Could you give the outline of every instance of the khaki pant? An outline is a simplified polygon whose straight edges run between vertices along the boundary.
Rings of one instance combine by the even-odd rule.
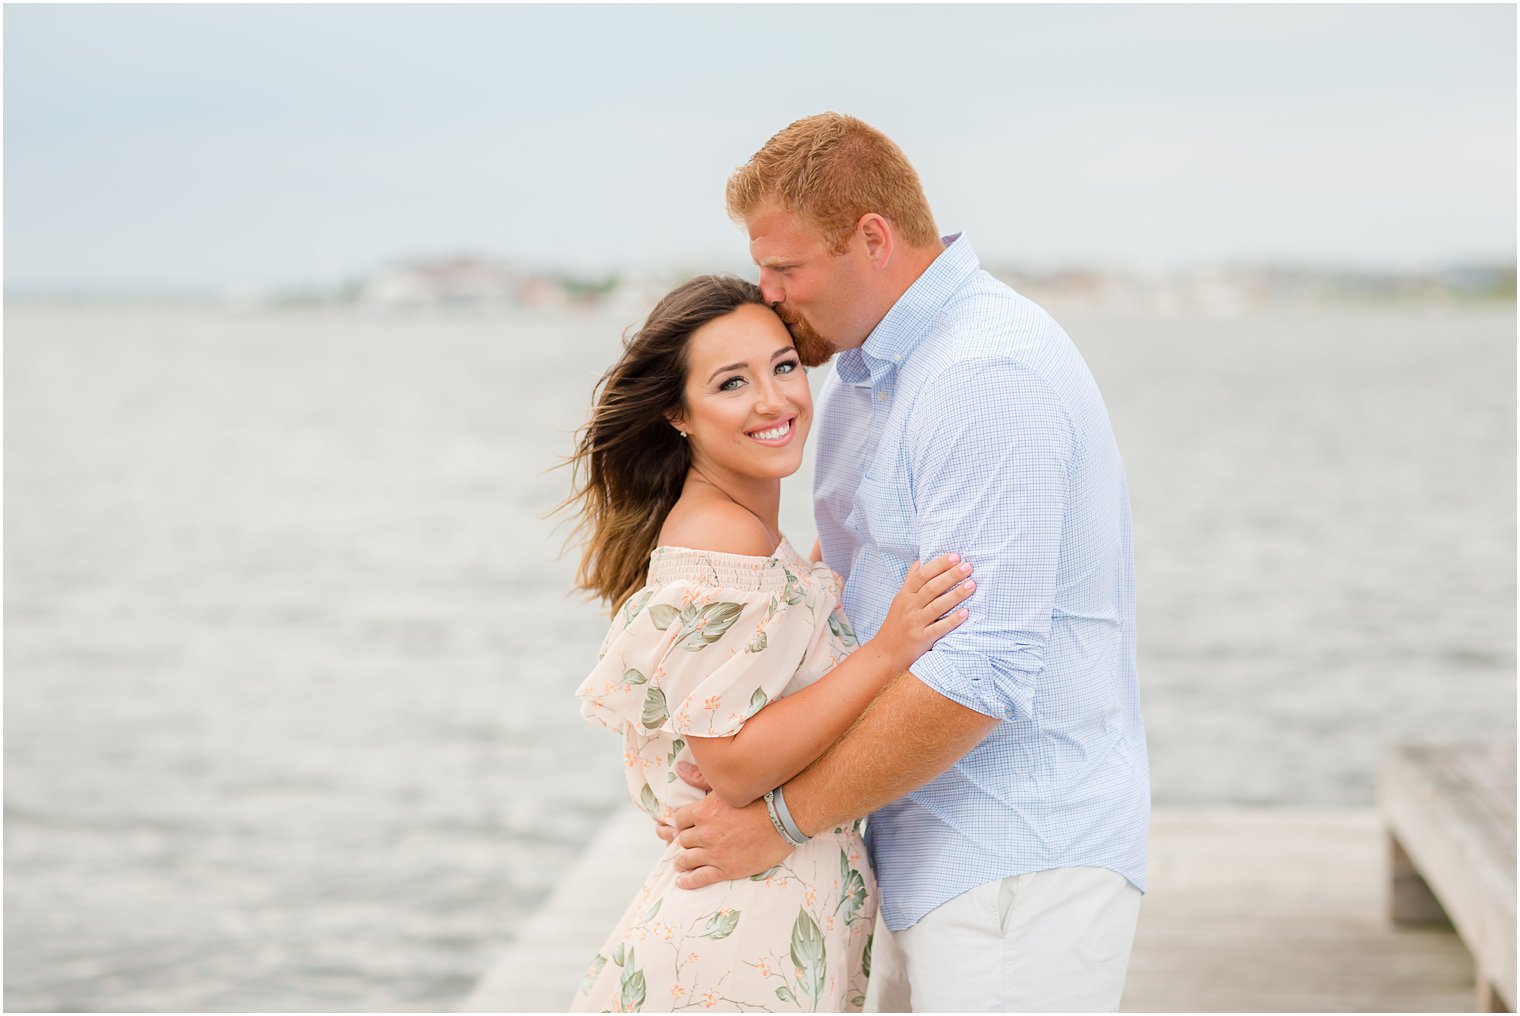
[[[870,1012],[1114,1012],[1119,1006],[1142,895],[1121,876],[1105,868],[1057,868],[1005,878],[979,886],[936,908],[912,927],[893,934],[878,916],[872,950],[872,972],[865,1009]]]

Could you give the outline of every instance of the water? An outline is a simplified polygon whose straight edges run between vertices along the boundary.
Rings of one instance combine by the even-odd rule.
[[[540,513],[567,489],[556,463],[625,322],[594,313],[387,320],[328,315],[230,317],[204,310],[6,310],[6,642],[5,1005],[12,1010],[425,1010],[451,1007],[485,969],[623,792],[612,740],[580,721],[570,696],[603,634],[598,610],[565,595],[573,565]],[[1158,803],[1267,802],[1328,805],[1370,802],[1377,746],[1392,737],[1510,734],[1515,718],[1515,313],[1502,307],[1275,311],[1235,318],[1156,319],[1061,312],[1104,388],[1129,472],[1135,512],[1144,699]],[[782,525],[801,547],[812,538],[804,479],[788,490]]]

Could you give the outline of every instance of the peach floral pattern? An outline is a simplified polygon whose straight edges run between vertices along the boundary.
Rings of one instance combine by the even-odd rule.
[[[825,566],[809,563],[785,541],[769,559],[662,546],[651,557],[648,583],[619,610],[603,645],[599,663],[577,691],[585,717],[620,734],[629,794],[639,807],[662,820],[700,794],[675,776],[675,763],[690,760],[689,737],[733,735],[766,704],[816,681],[858,645],[839,606],[840,579]],[[674,887],[674,847],[666,851],[593,961],[571,1005],[572,1011],[836,1012],[861,1010],[869,971],[871,932],[876,910],[875,883],[856,827],[841,827],[816,836],[768,872],[691,892]]]

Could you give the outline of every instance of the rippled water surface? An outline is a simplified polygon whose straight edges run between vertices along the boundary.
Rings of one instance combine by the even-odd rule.
[[[5,1005],[12,1010],[398,1010],[448,1007],[464,994],[609,810],[622,789],[613,740],[579,720],[570,693],[594,657],[604,623],[595,608],[565,596],[573,567],[541,513],[567,490],[564,471],[551,471],[625,322],[600,314],[391,320],[322,315],[233,317],[207,311],[18,308],[5,312]],[[1378,746],[1391,738],[1512,733],[1515,715],[1515,314],[1505,307],[1277,311],[1234,318],[1143,318],[1061,314],[1103,386],[1128,467],[1136,520],[1142,682],[1158,802],[1368,803]],[[782,523],[800,547],[812,541],[804,477],[789,490]]]

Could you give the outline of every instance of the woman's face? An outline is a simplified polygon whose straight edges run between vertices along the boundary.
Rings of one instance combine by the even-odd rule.
[[[795,472],[801,465],[804,443],[810,426],[812,405],[808,383],[787,328],[773,311],[758,304],[746,304],[694,331],[688,343],[686,360],[685,411],[672,421],[688,434],[694,465],[706,472],[753,479],[779,479]]]

